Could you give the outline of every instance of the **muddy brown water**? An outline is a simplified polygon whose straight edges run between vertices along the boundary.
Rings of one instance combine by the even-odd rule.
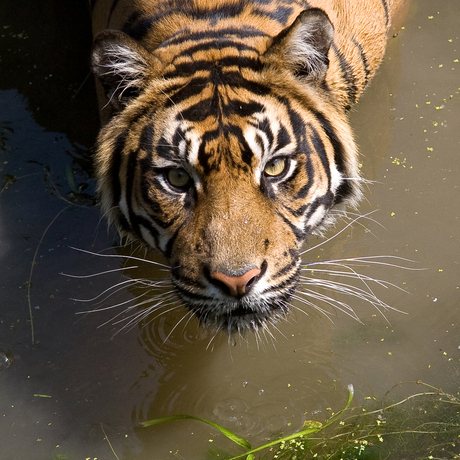
[[[358,213],[367,216],[321,246],[345,226],[345,220],[322,238],[311,238],[305,261],[385,255],[414,260],[396,262],[411,270],[384,266],[359,267],[360,272],[393,283],[394,287],[371,286],[377,296],[393,308],[381,313],[371,305],[346,296],[334,296],[352,307],[362,322],[329,307],[329,318],[307,305],[294,301],[293,312],[268,335],[233,343],[223,336],[212,337],[184,318],[184,310],[175,309],[143,327],[123,327],[122,317],[115,317],[125,306],[86,315],[76,313],[128,301],[145,291],[124,287],[103,303],[73,301],[94,298],[110,287],[139,276],[168,279],[163,268],[148,265],[124,275],[118,272],[90,278],[72,278],[61,273],[83,275],[121,268],[122,259],[95,257],[71,248],[116,255],[127,252],[117,248],[117,237],[106,225],[94,204],[94,184],[89,177],[89,157],[99,124],[92,80],[87,77],[87,56],[91,40],[88,14],[80,4],[46,0],[46,8],[34,2],[3,2],[0,6],[0,166],[3,180],[0,198],[0,252],[1,262],[0,345],[3,360],[0,369],[0,459],[49,459],[58,452],[72,459],[115,459],[102,428],[120,459],[201,459],[210,445],[231,449],[230,443],[212,428],[187,420],[144,430],[135,428],[139,420],[181,413],[202,417],[228,427],[257,445],[277,432],[292,433],[307,419],[323,420],[346,403],[348,383],[355,385],[357,405],[367,397],[380,397],[399,381],[422,380],[457,395],[460,382],[460,41],[459,0],[416,0],[390,44],[383,66],[351,116],[362,155],[363,176],[370,181]],[[29,306],[33,315],[33,338],[30,317]]]

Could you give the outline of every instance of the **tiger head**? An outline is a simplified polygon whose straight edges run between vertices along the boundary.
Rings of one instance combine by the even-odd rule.
[[[299,278],[301,247],[308,235],[325,223],[333,206],[358,199],[359,194],[356,149],[343,106],[334,92],[333,76],[329,77],[328,51],[333,41],[333,28],[326,14],[317,8],[301,12],[291,26],[272,37],[263,33],[248,40],[246,31],[201,34],[199,39],[186,36],[167,40],[153,46],[147,39],[140,42],[120,31],[104,31],[95,38],[92,68],[103,84],[113,111],[111,119],[101,130],[96,158],[96,171],[103,210],[123,235],[140,240],[163,253],[170,261],[173,284],[185,305],[192,310],[204,325],[233,333],[256,329],[285,314]]]

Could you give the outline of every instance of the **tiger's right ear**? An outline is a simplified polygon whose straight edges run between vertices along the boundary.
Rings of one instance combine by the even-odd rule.
[[[162,66],[160,61],[133,39],[123,32],[112,30],[105,30],[97,35],[94,41],[92,56],[92,70],[102,83],[109,102],[118,110],[122,108],[132,99],[136,97],[142,92],[151,76],[157,75]]]
[[[274,37],[272,42],[264,56],[268,62],[288,69],[298,78],[309,83],[320,84],[324,80],[329,63],[327,56],[334,37],[334,28],[327,14],[319,8],[310,8],[300,13],[293,24]]]

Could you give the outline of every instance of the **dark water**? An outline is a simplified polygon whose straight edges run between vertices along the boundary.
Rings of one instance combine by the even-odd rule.
[[[215,430],[188,420],[143,431],[134,427],[141,420],[184,412],[218,422],[259,444],[275,432],[293,433],[307,419],[325,420],[332,409],[343,407],[349,382],[355,386],[357,404],[367,397],[380,397],[397,382],[419,379],[457,394],[460,382],[460,160],[460,33],[458,0],[414,1],[406,20],[390,42],[385,64],[351,116],[362,154],[363,174],[371,182],[358,212],[371,215],[305,255],[305,261],[387,255],[416,261],[397,263],[416,270],[397,269],[390,266],[359,268],[364,274],[393,283],[395,287],[372,286],[377,296],[395,309],[382,312],[357,299],[336,297],[351,306],[362,322],[357,322],[342,312],[331,310],[330,319],[299,302],[291,315],[265,338],[230,345],[225,337],[212,338],[192,321],[185,325],[183,310],[175,309],[143,327],[123,327],[130,320],[115,316],[129,304],[85,316],[76,313],[126,302],[144,292],[139,286],[121,290],[102,303],[73,301],[94,298],[110,287],[137,277],[168,278],[161,267],[143,266],[125,277],[118,272],[92,278],[73,278],[62,274],[85,275],[124,267],[123,260],[91,256],[72,248],[114,255],[131,252],[117,249],[117,237],[106,225],[94,204],[94,184],[90,177],[90,156],[99,125],[93,81],[88,75],[88,57],[91,40],[88,11],[78,2],[6,2],[0,3],[0,164],[2,179],[0,198],[0,255],[2,263],[0,317],[0,459],[49,459],[58,452],[72,459],[116,459],[104,435],[105,431],[119,459],[201,459],[209,445],[230,446]],[[310,240],[312,248],[345,227],[343,223],[323,237]]]

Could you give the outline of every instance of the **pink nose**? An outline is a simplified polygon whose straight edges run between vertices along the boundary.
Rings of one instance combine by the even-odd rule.
[[[210,274],[211,278],[223,284],[224,289],[227,290],[230,295],[234,297],[240,297],[248,293],[252,286],[256,282],[257,278],[261,273],[261,270],[257,268],[253,268],[248,271],[244,274],[240,276],[229,276],[221,272],[214,272]]]

